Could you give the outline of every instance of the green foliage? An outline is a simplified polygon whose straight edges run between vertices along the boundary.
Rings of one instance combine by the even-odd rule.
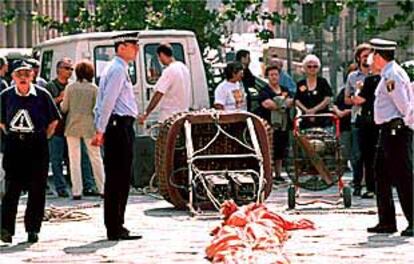
[[[404,69],[407,73],[409,77],[411,82],[414,82],[414,65],[412,64],[410,65],[403,65],[402,68],[404,68]]]

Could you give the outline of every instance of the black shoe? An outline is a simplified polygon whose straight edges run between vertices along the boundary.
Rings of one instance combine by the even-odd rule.
[[[79,195],[75,195],[77,196],[73,196],[72,199],[73,200],[80,200],[83,198]]]
[[[278,184],[286,182],[286,181],[283,177],[279,176],[275,177],[274,176],[273,181],[274,183]]]
[[[132,235],[124,233],[125,234],[121,234],[119,237],[120,240],[135,240],[142,239],[142,235]]]
[[[358,187],[354,187],[353,196],[360,196],[361,194],[361,187],[357,186]]]
[[[408,226],[406,229],[401,232],[401,236],[412,237],[414,236],[414,230],[413,226]]]
[[[120,230],[121,235],[129,235],[130,233],[130,231],[126,228],[122,226],[121,228],[121,232]]]
[[[99,193],[92,189],[87,189],[83,191],[83,195],[86,196],[99,196]]]
[[[376,195],[372,192],[368,191],[366,192],[360,196],[362,197],[360,198],[367,199],[373,199],[375,196]]]
[[[28,232],[28,242],[31,243],[37,243],[39,239],[38,234],[39,233],[33,232]]]
[[[68,192],[64,190],[59,190],[61,191],[57,191],[57,195],[60,197],[64,198],[68,198],[69,196]]]
[[[1,233],[0,240],[4,242],[5,243],[12,243],[12,236],[7,230],[3,229],[2,228]]]
[[[381,225],[379,224],[375,226],[370,228],[367,228],[367,232],[372,233],[393,233],[397,232],[397,230],[396,226],[392,225]]]

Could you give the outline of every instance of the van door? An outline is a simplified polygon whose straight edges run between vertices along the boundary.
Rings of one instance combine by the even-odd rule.
[[[146,38],[144,37],[140,39],[140,55],[139,53],[140,67],[139,72],[140,72],[142,84],[142,90],[141,92],[143,105],[141,103],[139,110],[143,113],[154,93],[154,87],[157,81],[160,77],[164,68],[164,66],[159,62],[156,51],[160,43],[168,43],[172,46],[174,58],[179,61],[181,61],[189,67],[190,62],[187,44],[184,38],[180,38],[174,37],[174,39],[168,38]],[[145,128],[148,129],[158,121],[159,113],[157,108],[148,118]]]

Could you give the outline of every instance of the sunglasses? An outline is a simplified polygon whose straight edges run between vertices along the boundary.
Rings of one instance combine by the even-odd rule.
[[[60,67],[62,68],[69,71],[73,71],[75,69],[73,67],[67,66],[63,66],[65,67]]]
[[[307,68],[310,69],[314,68],[315,69],[319,67],[316,65],[307,65]]]

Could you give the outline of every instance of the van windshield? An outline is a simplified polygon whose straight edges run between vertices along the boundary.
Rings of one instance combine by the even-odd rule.
[[[144,57],[145,63],[146,79],[148,84],[155,84],[160,77],[162,73],[163,67],[159,61],[157,55],[156,51],[160,43],[153,43],[151,44],[146,44],[144,47]],[[173,55],[176,60],[185,63],[184,56],[184,50],[182,44],[178,43],[169,43],[172,47],[173,51]]]
[[[95,82],[98,86],[99,84],[100,76],[106,67],[115,56],[115,50],[113,46],[97,46],[94,50],[95,75]],[[137,80],[136,75],[136,67],[135,60],[134,62],[130,62],[129,65],[128,71],[131,79],[132,84],[135,84]]]

